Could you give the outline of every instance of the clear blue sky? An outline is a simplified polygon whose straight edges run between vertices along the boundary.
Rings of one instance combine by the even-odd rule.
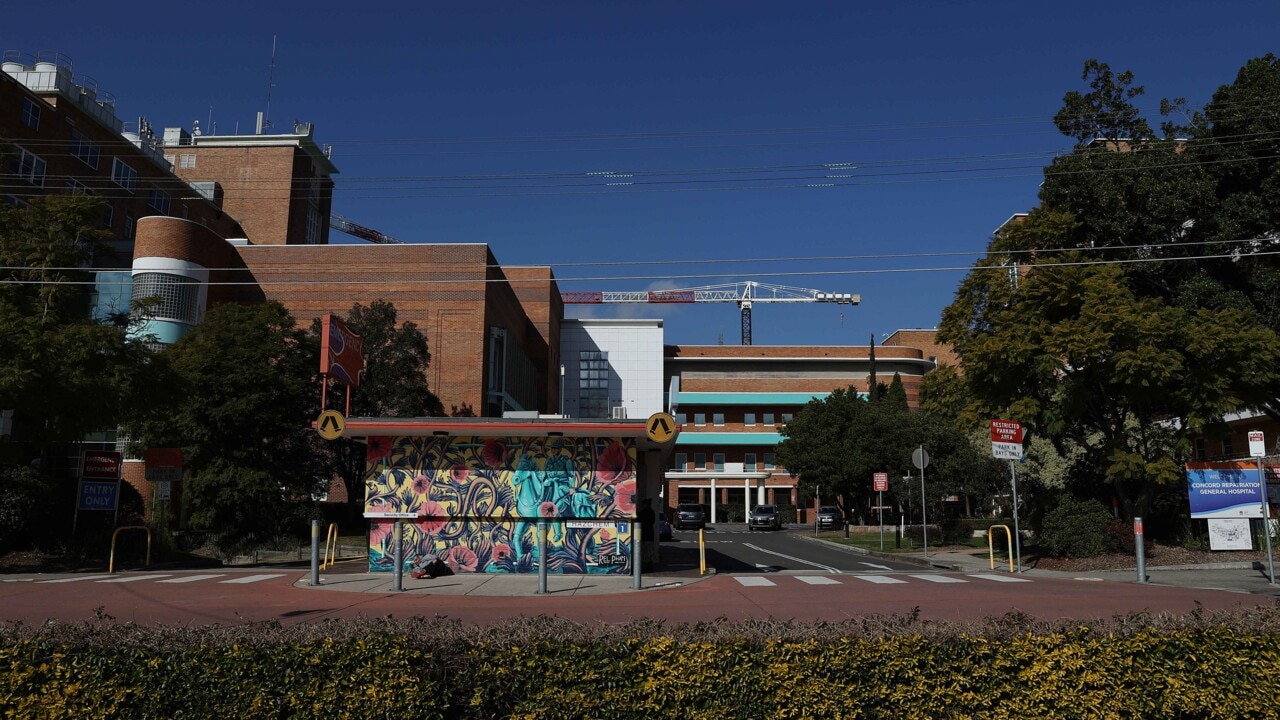
[[[862,306],[758,305],[754,311],[754,344],[861,344],[899,328],[934,327],[964,273],[919,268],[968,266],[1007,217],[1034,206],[1043,165],[1071,145],[1050,122],[1067,90],[1082,89],[1081,64],[1092,57],[1135,73],[1154,127],[1160,98],[1183,96],[1201,105],[1249,59],[1276,49],[1280,4],[1255,0],[1218,6],[1187,2],[1098,6],[1017,2],[666,2],[174,3],[131,6],[93,1],[8,3],[0,29],[3,50],[60,51],[117,97],[121,119],[147,118],[155,128],[216,121],[217,134],[252,133],[256,111],[266,110],[273,36],[277,50],[269,110],[275,131],[289,131],[295,119],[315,123],[317,142],[331,145],[338,168],[334,212],[409,242],[486,242],[503,264],[551,264],[566,290],[643,290],[751,280],[862,295]],[[629,306],[629,316],[665,317],[667,342],[690,344],[739,343],[739,314],[732,304],[677,307]]]

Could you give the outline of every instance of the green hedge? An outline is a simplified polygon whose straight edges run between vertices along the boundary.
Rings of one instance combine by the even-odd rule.
[[[833,623],[723,622],[675,627],[648,620],[623,626],[583,625],[545,617],[515,620],[488,626],[465,626],[449,620],[364,620],[289,627],[255,624],[231,628],[146,628],[102,622],[0,628],[0,716],[24,718],[886,718],[958,717],[973,718],[1215,718],[1276,717],[1280,698],[1280,614],[1273,608],[1185,616],[1135,616],[1097,623],[1044,623],[1017,614],[966,625],[918,621],[913,615]]]

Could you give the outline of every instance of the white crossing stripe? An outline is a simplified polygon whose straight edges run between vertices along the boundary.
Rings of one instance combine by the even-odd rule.
[[[221,574],[207,574],[203,575],[194,575],[179,577],[171,579],[158,581],[161,583],[187,583],[218,578],[224,576]]]
[[[87,576],[82,576],[40,581],[40,584],[47,584],[66,583],[104,579],[111,577],[108,575],[89,575]]]
[[[826,576],[796,576],[800,581],[811,585],[836,585],[841,584],[839,580]]]
[[[1000,582],[1031,582],[1030,579],[1005,575],[985,574],[971,574],[969,577],[984,579]]]
[[[936,583],[964,583],[969,582],[964,579],[950,576],[942,575],[913,574],[908,577],[910,577]]]
[[[280,577],[284,577],[284,574],[269,574],[265,575],[253,575],[220,581],[223,584],[246,584]]]
[[[150,580],[171,577],[168,575],[136,575],[134,576],[125,576],[97,581],[101,583],[127,583],[145,580]]]
[[[879,584],[905,584],[907,581],[892,577],[880,575],[856,575],[852,576],[864,581]]]
[[[735,576],[735,580],[744,586],[751,587],[762,587],[773,586],[776,584],[767,578],[753,576]]]

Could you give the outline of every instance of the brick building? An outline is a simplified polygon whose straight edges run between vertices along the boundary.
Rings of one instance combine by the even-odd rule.
[[[665,481],[665,504],[696,503],[710,507],[710,522],[742,520],[753,505],[771,503],[798,506],[798,521],[805,522],[807,506],[816,507],[817,499],[802,496],[786,469],[774,464],[774,447],[782,440],[779,431],[810,399],[823,398],[836,389],[850,387],[865,395],[871,386],[870,347],[774,346],[666,346],[665,371],[668,386],[676,388],[676,420],[682,427]],[[911,407],[918,407],[920,378],[936,365],[918,347],[875,347],[876,382],[889,383],[895,373],[900,374]]]

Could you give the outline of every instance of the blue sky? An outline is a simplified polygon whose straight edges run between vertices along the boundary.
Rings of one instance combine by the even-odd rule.
[[[754,310],[754,344],[864,344],[898,328],[934,327],[964,272],[923,269],[968,267],[1003,220],[1034,205],[1043,165],[1072,144],[1050,122],[1066,90],[1083,89],[1081,65],[1091,57],[1134,72],[1154,127],[1160,98],[1181,96],[1202,104],[1248,60],[1274,50],[1280,7],[1275,2],[1124,4],[1095,9],[1063,3],[647,2],[348,3],[320,0],[310,3],[171,3],[131,7],[97,2],[27,2],[7,5],[0,29],[3,50],[60,51],[117,98],[121,119],[147,118],[155,128],[215,121],[217,134],[252,133],[256,111],[266,110],[273,37],[276,55],[269,110],[275,131],[288,131],[295,119],[315,123],[317,143],[331,145],[338,168],[334,212],[408,242],[486,242],[503,264],[551,264],[566,290],[638,290],[749,281],[861,294],[861,306],[759,304]],[[688,344],[739,343],[739,312],[731,303],[692,306],[610,306],[596,309],[666,320],[667,342]]]

